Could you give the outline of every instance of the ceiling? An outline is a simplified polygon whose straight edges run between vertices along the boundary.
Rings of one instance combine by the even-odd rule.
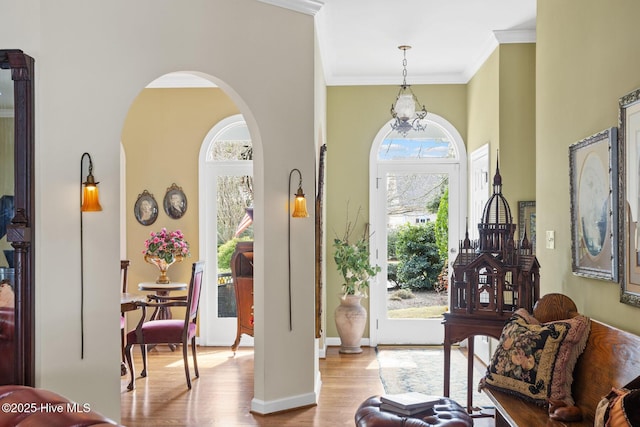
[[[397,48],[401,45],[409,45],[413,48],[407,51],[407,84],[447,83],[467,83],[499,43],[535,42],[536,0],[325,0],[316,15],[319,43],[327,85],[388,84],[401,84],[403,52]]]
[[[402,81],[403,52],[397,48],[401,45],[413,46],[407,53],[407,84],[467,83],[499,43],[535,42],[536,0],[257,0],[270,4],[315,16],[321,57],[327,85],[375,85],[386,84],[399,85]],[[205,80],[185,73],[174,73],[152,83],[150,87],[195,87],[211,84]],[[0,102],[9,95],[8,79],[0,78]]]

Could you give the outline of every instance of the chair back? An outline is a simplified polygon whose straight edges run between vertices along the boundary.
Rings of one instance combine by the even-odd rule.
[[[127,293],[127,286],[128,268],[130,265],[130,261],[128,260],[121,260],[121,275],[122,293]]]
[[[204,261],[198,261],[193,263],[192,268],[192,272],[188,291],[187,306],[185,318],[185,327],[190,323],[194,323],[196,322],[203,279],[204,269]]]

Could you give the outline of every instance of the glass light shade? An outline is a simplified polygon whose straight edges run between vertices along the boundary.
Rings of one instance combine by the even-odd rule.
[[[412,94],[406,93],[398,96],[394,109],[397,117],[404,121],[406,121],[410,119],[414,116],[416,109],[415,101]]]
[[[298,217],[296,218],[304,217],[309,217],[307,210],[306,203],[306,199],[304,194],[301,188],[299,188],[295,196],[294,205],[294,210],[291,217]]]
[[[98,188],[96,184],[92,184],[88,183],[84,183],[83,196],[83,202],[81,207],[81,211],[85,212],[96,211],[102,211],[102,208],[99,202],[99,193]]]

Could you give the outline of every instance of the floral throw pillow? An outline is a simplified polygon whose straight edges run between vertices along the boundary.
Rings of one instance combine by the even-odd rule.
[[[541,324],[524,309],[518,309],[505,325],[496,350],[487,369],[486,374],[480,382],[480,388],[485,387],[515,395],[539,405],[545,405],[549,399],[561,400],[570,405],[575,404],[571,395],[571,387],[573,380],[573,372],[577,359],[584,350],[589,333],[590,321],[587,317],[580,315],[573,318]]]

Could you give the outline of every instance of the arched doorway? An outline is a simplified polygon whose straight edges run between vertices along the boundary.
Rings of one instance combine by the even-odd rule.
[[[128,257],[133,261],[129,273],[129,287],[133,292],[137,291],[137,283],[144,281],[156,273],[153,266],[144,263],[140,254],[141,245],[151,232],[164,227],[171,230],[181,229],[190,243],[192,255],[181,263],[174,264],[169,273],[172,280],[183,279],[190,270],[191,263],[201,259],[206,260],[205,281],[201,297],[198,340],[201,345],[231,346],[235,336],[235,318],[227,315],[222,326],[210,325],[209,319],[217,314],[217,251],[218,233],[215,226],[219,214],[216,209],[217,178],[207,181],[207,163],[215,163],[218,176],[235,176],[241,181],[248,177],[253,180],[253,158],[260,162],[262,157],[259,140],[256,144],[249,134],[259,135],[254,126],[251,132],[244,118],[252,116],[245,110],[245,115],[237,114],[241,108],[238,101],[230,95],[233,91],[211,76],[193,72],[177,72],[163,75],[146,86],[132,104],[123,133],[121,163],[122,173],[121,192],[126,195],[121,202],[122,239],[125,244],[121,250],[122,258]],[[173,218],[163,211],[162,202],[169,186],[174,182],[181,187],[189,202],[187,211],[179,218]],[[158,201],[160,207],[153,223],[144,224],[137,221],[132,208],[143,189]],[[221,141],[232,140],[240,144],[231,144],[216,152],[214,147],[222,147]],[[227,335],[213,338],[209,336],[212,331],[223,331]],[[243,159],[248,145],[251,160]],[[245,340],[242,345],[253,345],[253,340]],[[236,159],[224,157],[236,153]],[[232,219],[234,228],[240,220]],[[252,195],[246,205],[254,203]],[[202,136],[209,130],[203,142]]]
[[[392,131],[388,123],[383,126],[374,139],[370,154],[370,213],[372,225],[372,259],[383,269],[371,285],[371,299],[370,334],[371,344],[442,344],[444,331],[441,325],[442,318],[413,309],[398,309],[390,303],[389,295],[392,288],[413,288],[397,281],[398,276],[405,282],[408,275],[395,274],[396,267],[401,270],[409,261],[396,262],[394,258],[397,251],[393,248],[395,237],[415,233],[434,233],[426,231],[436,219],[437,208],[442,197],[448,197],[448,254],[451,261],[457,250],[458,242],[463,231],[467,200],[467,185],[466,150],[460,134],[447,120],[429,112],[426,130],[404,136]],[[446,295],[439,303],[441,307],[448,306],[448,299]],[[425,279],[431,284],[434,279]],[[420,283],[416,283],[414,287],[419,288]]]

